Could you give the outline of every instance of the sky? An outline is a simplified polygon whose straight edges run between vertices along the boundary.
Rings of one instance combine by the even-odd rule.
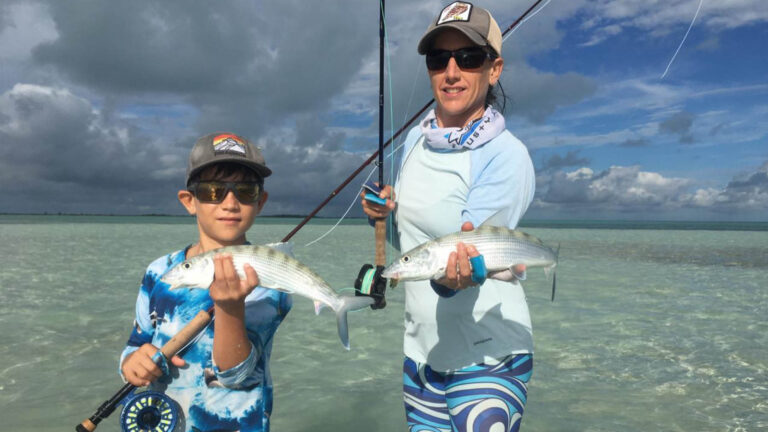
[[[185,214],[175,195],[183,185],[188,153],[197,137],[214,131],[235,131],[259,145],[273,173],[265,185],[271,196],[262,214],[307,214],[375,150],[378,142],[378,2],[355,0],[185,1],[1,0],[0,15],[0,213]],[[502,55],[506,64],[500,81],[508,98],[505,111],[507,128],[526,144],[536,169],[536,195],[525,219],[731,220],[768,221],[768,7],[763,0],[547,0],[505,40]],[[387,29],[385,136],[398,129],[432,96],[422,57],[415,52],[419,38],[447,1],[386,1]],[[477,4],[489,9],[504,30],[534,2],[515,0],[489,0]],[[330,217],[344,214],[373,168],[369,167],[319,214]],[[361,216],[359,205],[352,205],[351,216]],[[391,177],[390,152],[384,168]]]

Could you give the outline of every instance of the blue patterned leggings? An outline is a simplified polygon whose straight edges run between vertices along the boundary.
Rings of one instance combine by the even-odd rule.
[[[528,354],[506,356],[496,364],[486,363],[447,373],[433,371],[428,365],[418,363],[407,357],[404,362],[404,398],[407,421],[411,432],[506,432],[519,430],[527,395],[527,384],[532,372],[532,356]]]

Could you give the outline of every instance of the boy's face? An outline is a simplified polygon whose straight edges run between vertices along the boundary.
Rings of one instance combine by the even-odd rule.
[[[245,234],[252,224],[255,218],[260,212],[267,200],[268,195],[266,191],[262,191],[257,201],[253,203],[241,203],[232,191],[228,190],[224,198],[220,203],[202,202],[191,192],[187,190],[182,190],[178,192],[179,200],[189,213],[196,216],[198,225],[201,244],[205,245],[206,249],[241,244],[246,241]]]

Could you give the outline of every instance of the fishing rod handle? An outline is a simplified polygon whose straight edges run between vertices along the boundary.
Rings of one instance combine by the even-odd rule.
[[[380,266],[386,266],[386,227],[387,221],[385,218],[375,219],[375,238],[376,242],[375,253],[375,265]]]
[[[209,311],[201,310],[192,320],[166,343],[162,347],[160,351],[168,360],[175,355],[208,325],[211,320],[211,314]]]
[[[168,359],[174,356],[183,348],[211,322],[213,309],[199,311],[196,316],[165,344],[161,347],[160,352]],[[136,387],[131,384],[126,384],[111,398],[102,404],[94,415],[80,423],[76,428],[76,432],[93,432],[100,421],[110,415],[125,396]]]

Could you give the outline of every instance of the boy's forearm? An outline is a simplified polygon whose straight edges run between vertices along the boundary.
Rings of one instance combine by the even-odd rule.
[[[213,359],[219,370],[224,371],[232,368],[243,362],[249,355],[251,351],[251,343],[248,338],[244,322],[245,308],[244,304],[224,309],[218,306],[215,307],[215,315],[213,355]]]

